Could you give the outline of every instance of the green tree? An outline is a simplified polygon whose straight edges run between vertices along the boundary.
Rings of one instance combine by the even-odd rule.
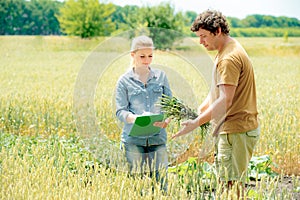
[[[106,36],[111,34],[115,27],[113,23],[110,18],[111,14],[115,11],[115,7],[112,3],[107,4],[103,4],[96,0],[68,0],[63,7],[61,7],[59,16],[57,15],[60,25],[62,32],[68,35],[72,35],[79,36],[82,38],[90,38],[96,36]]]
[[[121,31],[126,31],[126,30],[135,28],[139,21],[139,7],[134,5],[133,6],[127,5],[123,7],[119,6],[116,6],[116,10],[115,11],[112,15],[111,17],[113,22],[115,23],[116,29],[117,30],[120,32]]]
[[[29,2],[27,2],[23,0],[0,0],[0,34],[3,35],[24,35],[28,33],[25,27],[29,25],[30,23],[30,12],[25,4]]]
[[[240,19],[239,19],[235,17],[227,17],[227,19],[229,23],[230,27],[234,28],[239,27],[241,27],[241,24]]]
[[[181,12],[175,13],[175,9],[171,4],[165,3],[161,3],[160,5],[152,7],[145,7],[140,10],[143,14],[143,18],[150,29],[150,36],[153,38],[156,48],[163,49],[171,49],[174,42],[182,37],[184,30],[184,18]]]
[[[192,25],[194,21],[197,16],[197,13],[193,11],[187,11],[183,14],[184,20],[184,26],[183,30],[186,35],[194,36],[195,34],[190,30],[191,26]]]
[[[33,0],[29,1],[23,0],[0,0],[0,35],[39,35],[60,34],[59,22],[54,15],[58,12],[58,8],[62,3],[57,1],[49,0]]]
[[[31,11],[30,16],[31,22],[28,28],[31,32],[31,34],[36,35],[49,35],[51,34],[56,35],[60,33],[60,30],[59,23],[55,15],[58,11],[62,3],[58,2],[59,1],[47,0],[31,0],[28,4],[28,9]]]
[[[188,26],[191,26],[197,16],[197,13],[193,11],[186,11],[185,14],[186,19],[187,17],[187,21],[186,21]]]
[[[123,19],[130,29],[143,29],[143,27],[148,28],[149,36],[153,38],[155,45],[157,49],[168,49],[172,48],[173,43],[181,36],[182,36],[184,27],[184,23],[186,19],[181,12],[175,13],[174,7],[168,3],[162,3],[158,5],[150,7],[151,6],[144,6],[140,8],[132,8],[135,12],[124,12]],[[140,32],[135,34],[141,34]]]
[[[262,17],[262,26],[265,27],[274,27],[276,26],[274,22],[275,22],[276,18],[275,20],[275,17],[267,15],[266,15]]]
[[[261,15],[260,15],[254,14],[256,15],[252,15],[248,16],[242,20],[246,28],[247,27],[260,27],[262,24],[263,20],[263,16]]]

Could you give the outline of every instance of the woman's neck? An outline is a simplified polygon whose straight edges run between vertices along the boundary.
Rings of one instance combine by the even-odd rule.
[[[135,74],[140,75],[138,76],[148,75],[150,71],[150,68],[149,67],[145,68],[144,67],[142,68],[138,67],[140,68],[134,67],[133,69]]]
[[[143,82],[145,84],[146,84],[150,73],[150,69],[149,67],[147,68],[136,68],[134,67],[133,69],[134,73],[138,76],[139,80]]]

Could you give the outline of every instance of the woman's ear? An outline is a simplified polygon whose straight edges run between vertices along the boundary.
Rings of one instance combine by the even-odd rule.
[[[133,52],[130,53],[130,54],[132,58],[134,57],[135,53]]]

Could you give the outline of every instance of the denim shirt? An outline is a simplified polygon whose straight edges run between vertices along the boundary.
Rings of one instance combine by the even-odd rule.
[[[133,125],[126,122],[127,116],[131,113],[138,115],[141,115],[145,112],[153,113],[157,114],[162,112],[159,106],[158,106],[160,98],[163,94],[170,96],[172,95],[169,85],[169,83],[165,73],[158,69],[154,69],[150,68],[150,74],[146,84],[140,81],[137,76],[132,69],[121,76],[118,81],[116,89],[116,115],[119,120],[124,123],[124,128],[123,126],[121,141],[126,143],[144,146],[157,145],[166,144],[167,139],[167,135],[166,131],[163,127],[160,132],[154,135],[143,137],[134,137],[128,135]]]

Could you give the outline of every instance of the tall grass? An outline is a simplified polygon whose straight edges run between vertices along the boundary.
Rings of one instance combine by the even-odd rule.
[[[51,136],[46,138],[41,136],[37,137],[19,136],[2,133],[0,139],[1,177],[0,182],[1,186],[0,195],[0,199],[142,199],[212,199],[215,197],[222,199],[227,199],[227,195],[232,196],[228,199],[236,199],[235,194],[235,189],[227,194],[226,190],[223,193],[215,178],[205,179],[201,178],[201,169],[191,173],[181,174],[180,178],[176,173],[169,173],[169,185],[168,194],[162,194],[157,183],[153,180],[149,178],[142,179],[129,177],[126,173],[102,166],[97,164],[93,158],[87,151],[83,151],[83,146],[78,137],[65,137]],[[247,188],[246,193],[249,198],[258,199],[292,199],[296,196],[292,193],[296,191],[299,186],[299,179],[294,175],[291,180],[293,183],[293,188],[289,188],[284,186],[279,187],[284,177],[280,177],[273,179],[263,178],[252,186]]]
[[[145,199],[157,198],[162,199],[176,198],[181,199],[208,199],[214,192],[207,190],[204,186],[203,180],[193,177],[186,181],[200,183],[192,187],[192,192],[188,193],[185,186],[178,183],[177,174],[170,174],[169,196],[164,196],[159,192],[152,193],[149,186],[153,180],[133,180],[124,174],[96,165],[87,168],[93,157],[83,150],[85,146],[72,138],[77,132],[73,108],[73,97],[74,87],[79,70],[90,53],[104,39],[82,40],[75,38],[47,36],[48,37],[2,36],[0,40],[1,73],[0,118],[1,149],[0,154],[0,176],[1,188],[0,199],[38,199],[42,198],[55,199],[72,199],[76,198],[85,199],[139,199],[141,189],[145,191]],[[261,138],[255,151],[255,155],[269,154],[277,165],[274,169],[282,175],[293,175],[293,191],[299,191],[299,159],[300,146],[299,142],[300,123],[299,97],[300,64],[299,60],[300,44],[300,38],[289,38],[287,43],[281,38],[237,38],[245,47],[253,61],[257,84],[258,103],[261,128]],[[115,119],[113,98],[116,79],[127,69],[129,62],[129,55],[123,55],[104,71],[97,85],[94,98],[97,124],[101,132],[105,133],[110,139],[118,143],[121,130],[120,123]],[[182,96],[183,100],[195,108],[204,98],[208,90],[207,86],[201,78],[192,76],[195,72],[193,67],[188,65],[178,57],[166,52],[156,52],[154,64],[169,66],[171,70],[178,72],[194,90],[196,101],[186,95]],[[278,187],[280,179],[266,180],[256,182],[255,190],[249,192],[256,197],[282,199],[291,199],[292,193],[284,188],[279,194]],[[187,156],[198,153],[198,146],[193,144]],[[175,132],[178,127],[175,123],[169,128],[169,132]],[[171,79],[172,87],[180,85]],[[208,54],[213,57],[214,52]],[[181,95],[178,91],[175,95]],[[219,191],[217,187],[213,190]]]

